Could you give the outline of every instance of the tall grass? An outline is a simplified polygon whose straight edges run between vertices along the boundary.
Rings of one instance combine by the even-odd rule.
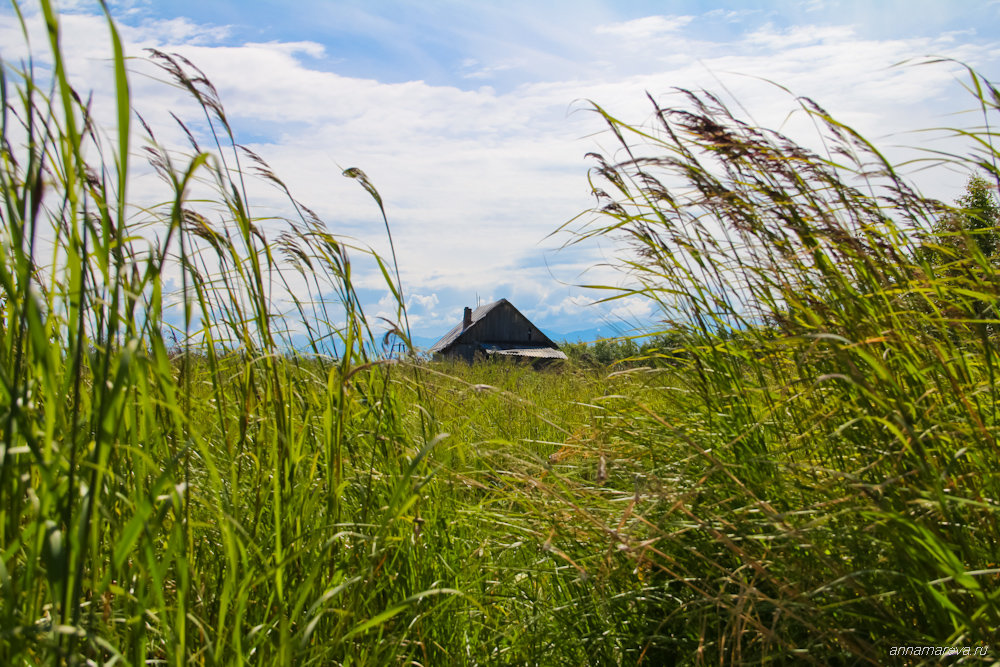
[[[589,418],[603,410],[585,400],[613,386],[592,375],[540,375],[522,367],[442,368],[384,360],[355,292],[348,246],[289,193],[293,220],[255,217],[247,178],[262,178],[288,191],[260,157],[238,145],[218,93],[192,62],[156,51],[148,57],[204,111],[207,140],[177,119],[190,144],[186,152],[159,143],[156,130],[131,112],[127,61],[113,22],[108,18],[117,91],[117,134],[108,138],[63,68],[58,16],[43,0],[53,69],[3,64],[3,152],[0,164],[4,229],[0,266],[3,310],[0,357],[0,662],[4,664],[526,664],[611,662],[636,653],[631,630],[610,635],[605,630],[641,612],[606,598],[615,585],[593,587],[596,571],[629,571],[630,561],[608,559],[601,520],[566,527],[574,507],[593,516],[619,509],[599,486]],[[169,188],[170,198],[154,203],[126,199],[139,142],[141,155]],[[409,336],[396,266],[374,257],[398,303],[397,336]],[[381,210],[381,197],[359,169],[344,174],[359,181]]]
[[[2,70],[3,138],[0,186],[4,195],[0,284],[2,288],[0,462],[0,663],[107,662],[224,664],[248,661],[385,663],[419,651],[408,635],[421,633],[420,617],[432,615],[437,600],[453,595],[431,571],[415,571],[411,560],[413,503],[428,474],[424,457],[434,444],[419,421],[408,423],[389,380],[369,355],[377,347],[353,287],[348,249],[306,206],[288,199],[299,218],[266,225],[254,216],[244,180],[254,174],[286,188],[259,157],[236,143],[217,92],[196,67],[178,56],[153,52],[150,57],[203,108],[214,146],[204,150],[185,125],[192,151],[185,156],[158,144],[153,131],[143,120],[145,156],[172,193],[162,205],[127,201],[135,129],[125,55],[114,23],[108,18],[117,98],[117,134],[108,139],[98,127],[86,97],[73,88],[64,66],[58,19],[50,2],[42,1],[52,69],[5,63]],[[213,196],[188,200],[193,187]]]
[[[921,196],[874,146],[807,98],[799,102],[819,130],[822,154],[740,119],[712,94],[682,91],[676,107],[657,106],[650,125],[630,125],[597,108],[618,142],[615,155],[594,155],[595,217],[575,230],[574,243],[600,235],[617,237],[631,247],[622,264],[633,285],[618,296],[641,295],[658,303],[666,330],[681,339],[670,360],[675,388],[655,410],[639,404],[629,409],[634,426],[673,460],[660,472],[686,481],[662,493],[651,533],[657,544],[641,556],[680,600],[657,627],[657,641],[695,652],[701,662],[886,662],[892,646],[908,643],[959,646],[991,642],[1000,624],[1000,569],[997,564],[1000,452],[997,443],[997,265],[967,229],[940,224],[949,217],[974,215]],[[1000,98],[993,86],[970,71],[970,90],[985,119],[982,128],[961,132],[975,149],[968,155],[935,157],[998,181],[993,126]]]
[[[293,196],[262,158],[238,144],[217,91],[192,62],[157,51],[147,56],[204,111],[204,137],[178,118],[190,146],[169,147],[132,111],[126,56],[110,16],[108,22],[117,100],[115,134],[107,136],[65,72],[57,15],[43,0],[52,67],[5,62],[1,69],[0,404],[0,664],[521,664],[885,663],[895,643],[971,645],[994,638],[997,626],[996,270],[993,258],[952,216],[968,214],[919,196],[871,145],[806,101],[803,106],[825,130],[826,158],[737,119],[710,95],[688,94],[688,106],[656,110],[656,127],[630,126],[600,111],[621,143],[621,154],[596,158],[597,216],[578,236],[625,235],[636,252],[624,258],[641,294],[660,304],[666,331],[647,358],[605,369],[600,362],[537,371],[510,364],[454,365],[385,359],[354,288],[351,258],[359,255]],[[264,179],[288,195],[289,220],[257,216],[248,179]],[[128,197],[139,153],[170,192],[162,203]],[[394,335],[409,337],[396,262],[372,256],[398,304]],[[984,152],[956,163],[995,171],[990,131],[970,133]],[[972,75],[983,113],[996,115],[996,90]],[[381,196],[359,169],[346,170],[370,195],[388,232]]]

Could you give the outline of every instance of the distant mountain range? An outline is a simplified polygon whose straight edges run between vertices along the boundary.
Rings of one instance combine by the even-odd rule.
[[[547,334],[551,339],[557,342],[592,342],[599,339],[615,337],[621,335],[611,327],[607,326],[603,327],[597,327],[564,333],[554,332]]]
[[[556,332],[544,331],[549,338],[558,343],[567,342],[591,342],[603,338],[611,338],[621,335],[609,326],[591,328],[569,332]],[[426,350],[439,340],[439,337],[432,337],[413,335],[413,344],[420,349]]]

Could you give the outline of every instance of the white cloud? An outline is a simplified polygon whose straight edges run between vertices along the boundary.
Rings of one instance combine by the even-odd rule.
[[[856,33],[854,28],[850,26],[818,26],[814,25],[796,26],[785,29],[779,29],[769,23],[760,29],[748,35],[746,41],[750,44],[770,49],[771,53],[785,51],[809,45],[831,44],[840,45],[856,41]]]
[[[595,32],[600,35],[608,35],[629,41],[640,42],[669,35],[677,32],[695,20],[693,16],[650,16],[624,22],[602,25],[595,28]]]
[[[929,53],[946,53],[974,64],[996,65],[998,44],[978,45],[952,33],[936,38],[877,40],[861,38],[851,26],[761,26],[741,36],[712,40],[689,30],[706,17],[653,16],[600,25],[592,30],[611,39],[593,41],[593,32],[581,33],[575,46],[560,32],[562,52],[531,60],[527,48],[498,55],[474,53],[458,61],[460,77],[485,79],[537,65],[533,79],[515,86],[469,89],[417,80],[393,83],[342,75],[317,66],[330,49],[311,40],[234,43],[230,28],[198,25],[186,19],[137,21],[121,29],[130,56],[150,47],[181,53],[201,68],[217,88],[241,139],[263,156],[299,199],[317,211],[335,233],[351,236],[388,256],[385,233],[375,205],[358,184],[339,175],[344,167],[363,167],[385,200],[415,326],[440,326],[478,293],[498,298],[517,288],[525,310],[560,322],[590,317],[585,295],[569,294],[552,279],[579,281],[581,267],[601,259],[600,252],[552,255],[565,238],[545,239],[550,232],[591,205],[585,152],[615,147],[595,113],[579,112],[593,99],[621,118],[640,123],[651,116],[646,91],[666,104],[673,86],[717,88],[722,82],[758,121],[806,137],[811,129],[790,96],[756,77],[768,78],[828,105],[830,111],[869,135],[884,136],[901,129],[901,118],[919,126],[941,124],[936,115],[950,111],[957,66],[890,68],[894,62]],[[108,42],[102,17],[74,13],[63,18],[73,77],[98,90],[94,107],[114,124]],[[162,84],[163,74],[134,60],[133,102],[164,142],[181,146],[185,139],[166,112],[174,110],[197,131],[201,115],[182,91]],[[258,215],[288,213],[287,204],[274,188],[252,185]],[[0,44],[7,60],[18,53],[19,28],[6,16],[0,20]],[[653,316],[648,306],[629,300],[600,312],[627,319]],[[360,267],[360,283],[373,289],[381,281],[377,270]],[[631,47],[660,39],[652,56]],[[133,183],[136,195],[156,191],[141,180]],[[379,303],[378,314],[394,315],[393,303]],[[38,24],[36,44],[46,43]],[[579,59],[576,70],[565,69],[572,59]],[[728,21],[736,16],[717,15],[712,20]],[[602,271],[595,282],[613,280]]]
[[[230,37],[230,28],[223,26],[204,26],[196,24],[186,18],[175,18],[159,20],[146,20],[136,28],[121,26],[121,31],[125,37],[134,43],[148,43],[153,45],[196,44],[217,44]],[[67,15],[64,19],[67,26],[67,32],[74,31],[74,22],[79,19]]]
[[[738,10],[716,9],[705,13],[703,16],[706,18],[719,18],[727,22],[736,22],[747,18],[762,11],[758,9],[757,10],[743,9]]]
[[[414,294],[410,295],[408,301],[408,307],[412,310],[416,306],[425,311],[432,311],[433,309],[439,302],[437,294],[433,293],[428,295]]]
[[[654,305],[650,300],[635,296],[630,296],[616,302],[608,315],[608,319],[614,323],[620,323],[626,327],[642,326],[652,320],[655,316]]]
[[[829,4],[826,0],[801,0],[798,4],[801,9],[806,12],[817,12],[822,11],[828,8]]]
[[[595,300],[587,295],[579,294],[567,296],[558,302],[541,311],[541,314],[548,319],[552,319],[562,316],[575,316],[585,308],[589,308],[595,305]]]
[[[465,79],[489,79],[494,77],[499,73],[526,66],[523,61],[501,63],[490,66],[485,66],[475,59],[464,59],[461,65],[461,76]]]
[[[244,44],[244,48],[258,48],[292,56],[302,54],[316,59],[323,58],[326,54],[326,48],[321,44],[312,41],[282,42],[270,41],[272,42],[258,43],[249,42]]]

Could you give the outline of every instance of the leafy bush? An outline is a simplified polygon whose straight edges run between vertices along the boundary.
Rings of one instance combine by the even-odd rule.
[[[580,364],[604,367],[623,364],[633,360],[639,355],[640,347],[634,340],[627,338],[620,339],[601,339],[591,343],[581,342],[568,342],[560,344],[560,349],[566,353],[568,358]]]

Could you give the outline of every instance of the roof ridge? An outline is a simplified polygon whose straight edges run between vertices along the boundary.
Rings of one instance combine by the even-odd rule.
[[[504,304],[508,305],[515,313],[537,331],[542,338],[529,346],[540,345],[551,347],[558,350],[558,345],[553,341],[515,306],[504,296],[494,301],[477,306],[470,314],[471,321],[466,327],[464,318],[427,350],[431,353],[443,352],[455,344],[464,333],[479,323],[493,311]]]

